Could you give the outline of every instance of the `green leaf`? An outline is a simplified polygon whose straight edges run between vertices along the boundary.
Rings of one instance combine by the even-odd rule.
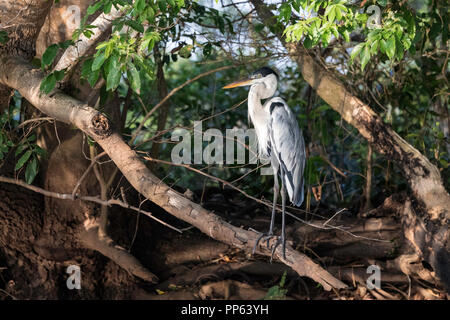
[[[137,0],[136,2],[135,0],[134,7],[138,13],[140,13],[144,10],[145,6],[145,0]]]
[[[334,12],[335,10],[337,20],[339,20],[339,22],[342,18],[342,12],[340,7],[338,6],[336,6]]]
[[[402,60],[404,55],[404,48],[402,42],[397,37],[396,40],[396,54],[395,56],[397,60]]]
[[[133,20],[129,20],[125,21],[125,24],[129,26],[135,30],[142,33],[144,32],[144,27],[140,24]]]
[[[365,43],[361,43],[357,45],[353,48],[353,49],[350,56],[350,60],[353,61],[357,54],[358,55],[364,47],[365,45]]]
[[[166,4],[165,0],[158,0],[158,4],[159,8],[162,12],[165,12],[166,10]]]
[[[119,84],[121,76],[121,72],[118,63],[118,57],[116,56],[111,56],[108,62],[108,73],[106,81],[107,83],[106,90],[109,91],[116,89]]]
[[[348,42],[350,42],[350,35],[348,31],[349,30],[344,30],[342,33],[343,36],[345,41]]]
[[[41,83],[40,88],[40,90],[46,94],[50,93],[52,91],[56,84],[56,78],[54,74],[52,73],[45,77]]]
[[[146,12],[147,19],[150,21],[153,21],[154,19],[155,13],[152,7],[148,6],[150,7],[147,7]]]
[[[112,2],[108,2],[105,6],[103,11],[104,11],[105,14],[109,14],[111,11],[113,2],[112,4]]]
[[[28,164],[26,168],[25,175],[26,182],[29,184],[31,184],[35,178],[37,174],[38,163],[36,158],[34,156],[33,158]]]
[[[58,70],[54,72],[55,77],[56,81],[60,81],[64,78],[65,74],[65,70],[67,69],[62,69],[64,70]]]
[[[72,40],[68,40],[64,41],[58,44],[58,45],[60,48],[65,50],[66,49],[72,45],[74,44]]]
[[[91,72],[88,76],[87,80],[91,87],[94,87],[97,82],[100,75],[100,69],[96,70]]]
[[[6,43],[8,40],[8,35],[6,31],[0,31],[0,43]]]
[[[59,48],[60,47],[56,44],[53,44],[47,48],[42,57],[41,63],[41,67],[44,68],[49,65],[52,64],[58,52]]]
[[[47,152],[46,150],[39,147],[40,146],[35,145],[34,150],[34,152],[38,155],[42,157],[46,157],[47,156]]]
[[[332,6],[329,12],[327,17],[329,22],[334,22],[335,20],[336,15],[336,11],[334,6]]]
[[[305,48],[309,49],[312,48],[313,44],[313,40],[308,36],[309,37],[306,37],[303,43],[305,47]]]
[[[371,56],[370,51],[370,50],[369,46],[365,46],[364,51],[361,52],[361,70],[363,71],[365,67],[369,61]]]
[[[83,62],[83,63],[81,75],[82,78],[87,79],[90,74],[92,70],[93,59],[91,58],[88,59]]]
[[[382,39],[380,41],[380,49],[382,53],[386,54],[387,49],[387,45],[386,40]]]
[[[91,15],[97,11],[101,6],[103,3],[103,1],[99,1],[95,3],[94,4],[89,6],[87,10],[87,15]]]
[[[107,57],[106,56],[104,51],[101,52],[97,55],[99,56],[96,56],[92,64],[92,71],[95,71],[100,69],[105,61]]]
[[[279,11],[280,13],[280,18],[286,22],[289,22],[289,20],[291,16],[291,10],[292,10],[291,6],[287,3],[283,3],[280,7]]]
[[[28,144],[23,144],[21,145],[16,149],[15,154],[16,157],[20,154],[26,149],[28,148]]]
[[[134,64],[130,61],[128,63],[128,71],[127,73],[131,88],[138,94],[140,94],[141,82],[139,73]]]
[[[377,52],[380,40],[379,42],[379,40],[375,40],[371,45],[370,52],[372,55],[375,55]]]
[[[20,159],[18,161],[15,167],[15,171],[16,171],[23,167],[23,165],[27,162],[30,157],[33,151],[29,150],[28,151],[24,153]]]
[[[396,50],[395,36],[393,34],[388,40],[386,43],[386,53],[389,58],[390,59],[392,59],[394,57]]]

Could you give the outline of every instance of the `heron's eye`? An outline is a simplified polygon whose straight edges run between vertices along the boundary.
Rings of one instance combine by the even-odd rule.
[[[258,73],[256,74],[254,74],[250,77],[253,79],[257,79],[262,78],[262,74]]]

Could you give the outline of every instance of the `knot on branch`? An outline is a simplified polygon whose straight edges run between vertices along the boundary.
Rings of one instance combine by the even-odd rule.
[[[92,122],[94,133],[102,138],[106,138],[112,134],[112,126],[109,120],[105,115],[101,113],[97,113],[92,119]]]

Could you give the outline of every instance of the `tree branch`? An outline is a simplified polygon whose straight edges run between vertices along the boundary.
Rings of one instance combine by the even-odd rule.
[[[109,14],[102,13],[90,24],[97,27],[90,30],[94,33],[88,39],[85,35],[81,35],[78,41],[73,45],[67,48],[55,67],[54,70],[57,71],[67,69],[66,72],[67,73],[75,66],[79,59],[85,55],[88,51],[100,38],[111,26],[113,21],[118,18],[125,14],[125,10],[123,8],[117,9],[113,5]]]

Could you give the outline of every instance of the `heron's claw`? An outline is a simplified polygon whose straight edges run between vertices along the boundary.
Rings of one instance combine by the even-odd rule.
[[[286,259],[285,250],[285,246],[286,242],[284,237],[282,235],[280,238],[279,236],[275,244],[272,246],[271,251],[271,257],[270,262],[272,262],[274,255],[275,252],[277,248],[280,244],[282,245],[283,259],[287,260]]]
[[[270,231],[266,233],[261,233],[257,240],[256,241],[252,251],[252,255],[254,255],[257,247],[259,243],[261,240],[266,241],[266,246],[269,250],[271,249],[269,246],[269,240],[276,236],[274,236],[272,231]]]

